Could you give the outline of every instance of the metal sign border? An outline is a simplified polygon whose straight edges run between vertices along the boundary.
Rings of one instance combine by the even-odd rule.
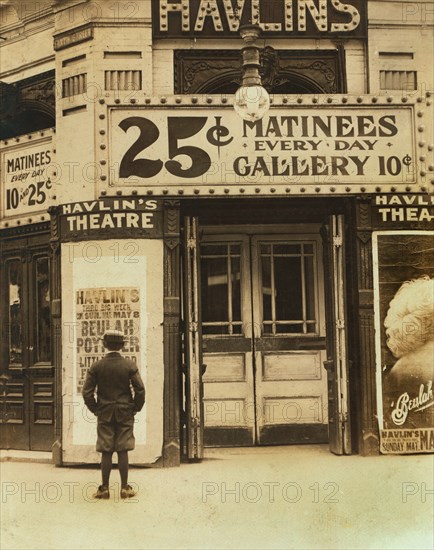
[[[204,108],[229,109],[233,106],[233,95],[198,95],[148,96],[139,92],[122,97],[112,92],[106,94],[106,99],[100,99],[96,111],[101,127],[95,129],[97,160],[100,165],[99,196],[146,195],[163,196],[219,197],[235,196],[240,197],[257,196],[345,196],[383,193],[427,193],[434,192],[434,150],[432,125],[429,121],[434,119],[431,93],[392,96],[388,95],[337,94],[331,95],[272,95],[272,108],[310,108],[320,111],[321,107],[382,108],[404,107],[412,110],[414,123],[412,134],[413,138],[413,157],[417,163],[414,181],[378,185],[360,184],[349,181],[348,184],[320,185],[316,182],[286,185],[282,184],[256,184],[248,185],[223,183],[219,185],[188,183],[182,185],[176,184],[126,185],[113,183],[111,171],[110,130],[111,111],[121,109],[170,109],[195,111]]]

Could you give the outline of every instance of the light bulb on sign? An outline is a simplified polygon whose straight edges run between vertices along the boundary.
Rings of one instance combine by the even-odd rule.
[[[259,85],[251,85],[249,86],[241,86],[237,91],[235,95],[234,108],[237,113],[243,120],[252,121],[256,121],[262,118],[269,109],[270,107],[270,97],[266,89]]]
[[[256,24],[252,25],[247,25],[240,28],[240,34],[245,44],[242,49],[243,61],[243,72],[242,85],[235,94],[234,103],[234,108],[237,113],[243,120],[254,121],[261,119],[270,108],[270,97],[266,89],[262,86],[261,77],[259,72],[260,62],[260,52],[255,43],[261,32],[260,26]]]

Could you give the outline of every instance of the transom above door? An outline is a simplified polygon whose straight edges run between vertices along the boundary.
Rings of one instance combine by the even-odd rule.
[[[274,235],[269,229],[266,235],[249,227],[234,234],[214,233],[211,228],[205,228],[201,243],[201,301],[204,362],[207,368],[203,377],[204,389],[204,440],[206,445],[214,446],[319,442],[327,442],[327,382],[323,363],[325,356],[324,287],[323,281],[321,241],[318,226],[277,227]]]

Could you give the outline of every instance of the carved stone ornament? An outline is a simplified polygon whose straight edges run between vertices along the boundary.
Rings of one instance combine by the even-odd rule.
[[[177,239],[166,239],[165,238],[164,243],[170,250],[174,250],[179,244],[179,240]]]
[[[341,57],[342,49],[305,51],[297,50],[278,50],[266,45],[261,51],[261,74],[263,86],[271,93],[344,93],[344,85],[343,65]],[[175,50],[175,93],[234,93],[241,83],[241,52],[237,50],[218,51],[214,50]]]
[[[27,133],[54,126],[55,122],[55,78],[54,71],[47,72],[9,84],[0,81],[0,139],[6,139],[10,137]]]
[[[371,205],[369,201],[361,202],[361,200],[358,204],[358,227],[365,229],[371,228],[372,223],[371,218]]]
[[[29,108],[30,106],[35,109],[54,116],[55,112],[55,80],[54,71],[47,71],[47,72],[25,79],[15,83],[18,93],[20,108]]]
[[[372,237],[372,233],[369,231],[360,231],[358,232],[357,233],[357,237],[362,243],[366,245],[370,241]]]

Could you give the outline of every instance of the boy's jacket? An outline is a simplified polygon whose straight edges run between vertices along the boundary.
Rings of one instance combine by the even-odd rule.
[[[83,388],[82,393],[86,406],[100,419],[108,422],[112,420],[121,421],[141,410],[145,401],[145,388],[135,363],[122,357],[118,352],[109,352],[104,358],[94,363],[88,371]],[[134,391],[134,397],[131,389],[131,385]]]

